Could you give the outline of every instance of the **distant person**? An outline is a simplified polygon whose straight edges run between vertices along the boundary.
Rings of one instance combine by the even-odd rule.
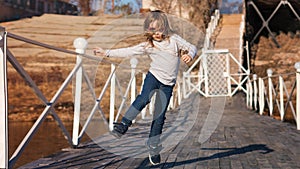
[[[137,55],[148,55],[152,61],[148,72],[144,81],[142,92],[139,94],[126,112],[120,123],[115,123],[112,132],[113,135],[119,138],[125,134],[132,122],[145,106],[149,103],[152,96],[156,92],[155,108],[149,136],[146,145],[149,151],[149,161],[154,165],[159,164],[161,160],[160,153],[162,146],[160,142],[160,135],[161,135],[165,119],[165,115],[175,85],[180,63],[180,58],[184,63],[189,63],[195,56],[197,52],[197,48],[173,32],[169,24],[167,16],[164,12],[156,10],[149,13],[144,22],[144,29],[147,40],[135,46],[125,48],[106,50],[99,48],[94,49],[95,54],[99,53],[108,57],[125,57]]]

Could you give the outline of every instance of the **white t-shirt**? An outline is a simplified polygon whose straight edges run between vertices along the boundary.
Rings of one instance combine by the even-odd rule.
[[[150,46],[149,42],[144,42],[132,47],[116,49],[108,50],[106,52],[106,56],[111,57],[125,57],[137,55],[147,55],[151,58],[152,62],[150,63],[150,67],[149,71],[162,83],[166,85],[175,85],[179,68],[180,60],[180,55],[179,50],[187,50],[189,55],[194,58],[197,52],[197,48],[176,34],[174,34],[170,37],[160,42],[156,41],[153,41],[154,47]]]

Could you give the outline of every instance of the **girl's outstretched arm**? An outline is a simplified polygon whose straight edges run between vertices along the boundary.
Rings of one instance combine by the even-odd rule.
[[[94,54],[99,54],[103,55],[107,57],[125,57],[137,55],[141,55],[145,54],[145,50],[146,42],[144,43],[142,43],[135,46],[124,48],[113,49],[105,50],[99,47],[94,49]]]

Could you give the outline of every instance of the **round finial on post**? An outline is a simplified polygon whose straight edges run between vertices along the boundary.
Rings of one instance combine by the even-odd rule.
[[[253,74],[253,80],[257,80],[257,74]]]
[[[268,76],[272,76],[273,72],[274,71],[270,68],[268,69],[267,70],[267,74]]]
[[[87,43],[86,39],[79,37],[80,38],[76,38],[73,42],[73,46],[76,48],[76,52],[80,53],[84,53],[84,51],[86,48],[88,43]]]
[[[294,66],[295,68],[295,69],[299,70],[300,68],[300,62],[296,62]]]
[[[136,68],[137,64],[138,64],[138,60],[135,58],[131,58],[130,60],[131,68]]]

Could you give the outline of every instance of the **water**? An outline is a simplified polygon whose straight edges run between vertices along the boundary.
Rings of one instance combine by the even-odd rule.
[[[59,152],[61,149],[70,147],[69,142],[65,139],[61,129],[58,126],[56,122],[52,122],[44,121],[38,130],[31,140],[14,166],[15,169],[25,164],[46,156]],[[32,122],[9,122],[9,157],[11,157],[14,152],[25,136],[34,123]],[[72,122],[63,122],[68,131],[72,136]],[[82,142],[90,140],[90,139],[87,135],[83,135]],[[104,124],[102,124],[103,129],[102,132],[103,134],[106,130]],[[99,132],[99,130],[96,131]]]

